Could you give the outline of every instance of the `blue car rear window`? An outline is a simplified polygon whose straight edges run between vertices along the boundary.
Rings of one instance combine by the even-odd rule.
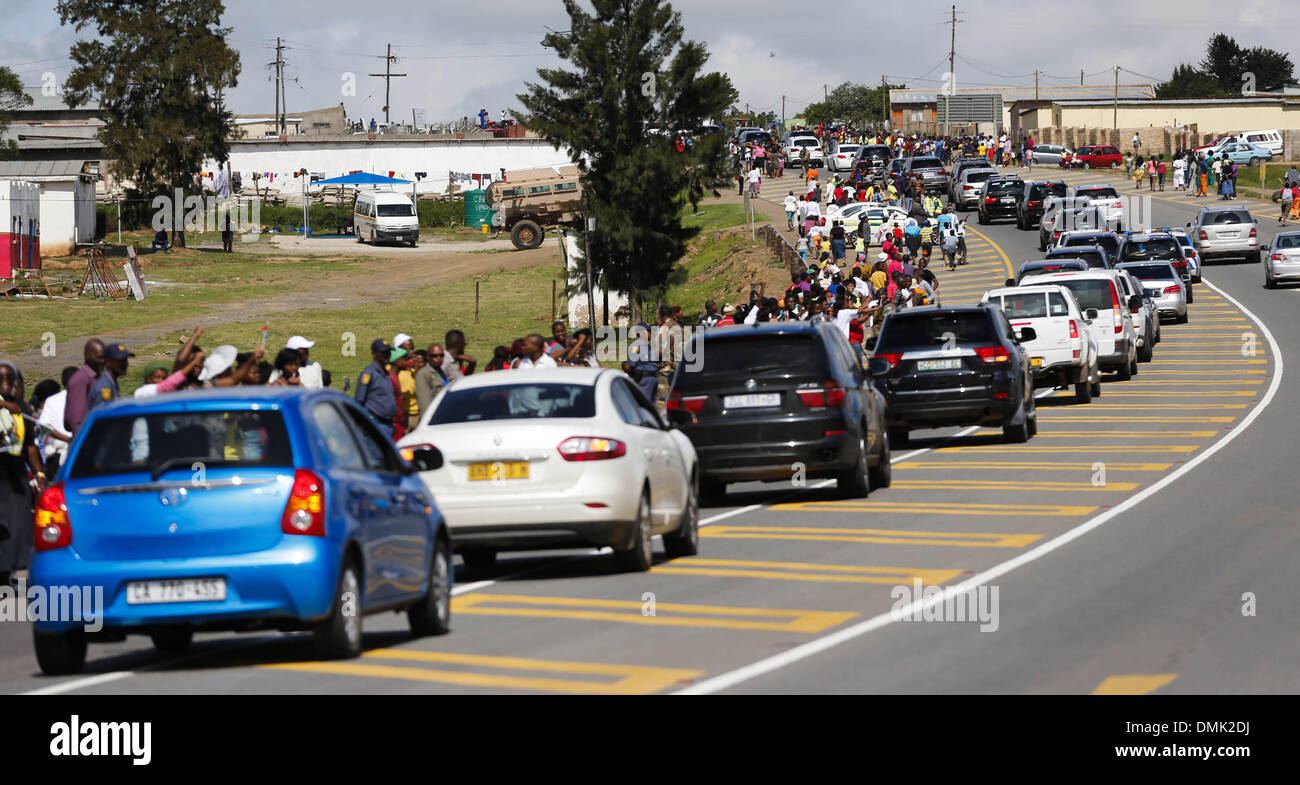
[[[207,468],[223,466],[294,467],[292,452],[282,415],[279,411],[220,410],[204,411],[162,412],[129,416],[106,417],[93,422],[69,472],[72,479],[148,471],[156,476],[171,470],[192,472],[195,462]]]

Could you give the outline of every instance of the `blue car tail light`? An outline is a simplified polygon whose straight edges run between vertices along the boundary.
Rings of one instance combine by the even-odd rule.
[[[325,504],[324,483],[319,476],[309,470],[300,468],[295,471],[293,486],[281,520],[282,531],[287,534],[316,536],[325,537]]]
[[[48,551],[70,546],[72,539],[72,532],[62,482],[50,486],[42,493],[37,503],[35,519],[35,551]]]

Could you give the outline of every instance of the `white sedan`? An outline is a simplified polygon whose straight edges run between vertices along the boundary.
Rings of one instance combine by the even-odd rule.
[[[397,443],[408,461],[417,449],[435,447],[444,457],[440,468],[419,473],[450,526],[454,547],[469,567],[491,567],[499,551],[611,546],[619,568],[643,572],[652,566],[652,536],[661,535],[669,557],[694,555],[698,549],[697,457],[690,440],[669,426],[626,375],[613,369],[567,368],[501,371],[463,377],[445,388],[422,415],[419,426]]]

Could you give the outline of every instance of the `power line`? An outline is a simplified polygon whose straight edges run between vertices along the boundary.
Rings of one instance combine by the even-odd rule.
[[[406,74],[395,74],[391,73],[391,64],[399,59],[391,54],[392,44],[387,45],[387,54],[385,58],[385,74],[379,74],[372,73],[370,76],[377,77],[383,77],[385,80],[385,104],[383,108],[385,116],[385,123],[389,125],[390,95],[391,78],[406,77]]]

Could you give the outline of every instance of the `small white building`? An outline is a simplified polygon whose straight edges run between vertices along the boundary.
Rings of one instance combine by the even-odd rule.
[[[47,256],[64,256],[73,254],[78,244],[92,243],[96,240],[95,185],[98,175],[86,172],[86,162],[79,160],[53,160],[49,161],[12,161],[0,162],[0,179],[17,179],[32,183],[39,189],[40,207],[39,234],[40,252]]]
[[[26,181],[13,179],[0,179],[0,278],[14,277],[20,269],[41,269],[40,252],[40,201],[39,186]]]

